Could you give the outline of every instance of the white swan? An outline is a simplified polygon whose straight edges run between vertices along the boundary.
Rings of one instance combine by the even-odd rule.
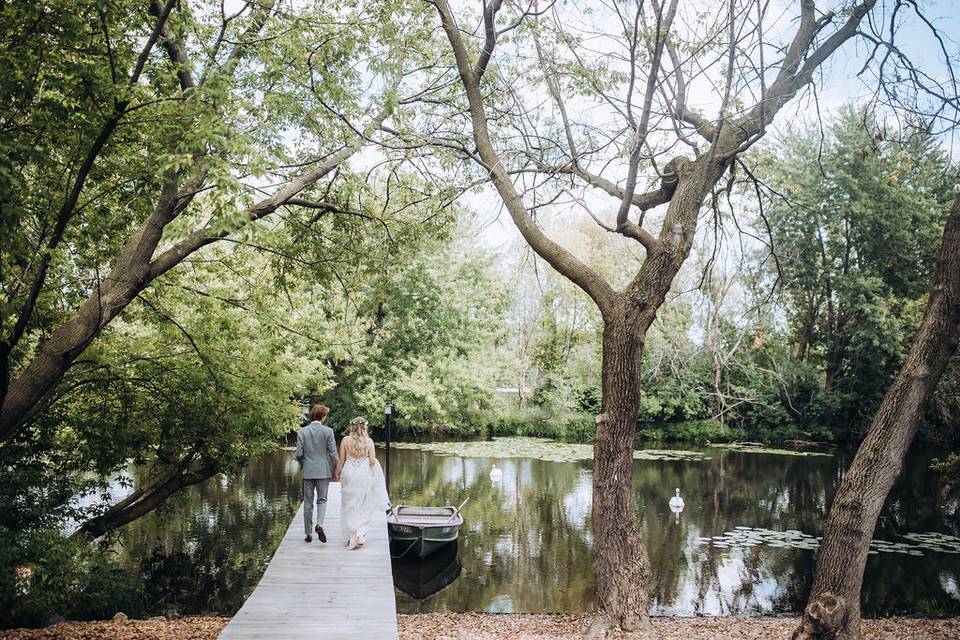
[[[676,495],[669,500],[669,505],[672,511],[677,512],[682,511],[685,505],[683,498],[680,495],[680,490],[678,487],[676,490]]]
[[[489,473],[491,481],[495,482],[501,480],[502,476],[502,471],[494,464],[492,468]]]

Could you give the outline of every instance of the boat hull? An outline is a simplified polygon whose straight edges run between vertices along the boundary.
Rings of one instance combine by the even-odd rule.
[[[449,544],[457,541],[463,520],[453,507],[409,507],[399,506],[388,517],[388,529],[392,550],[403,556],[415,555],[421,558],[427,557]]]

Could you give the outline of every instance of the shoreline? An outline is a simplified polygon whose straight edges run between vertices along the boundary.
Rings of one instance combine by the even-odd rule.
[[[399,640],[573,640],[581,637],[591,618],[584,614],[535,614],[445,613],[398,614]],[[67,622],[39,629],[18,629],[0,630],[0,640],[215,640],[230,618],[198,616],[169,620],[160,617],[142,620]],[[788,637],[797,624],[797,616],[744,618],[719,616],[690,618],[668,617],[652,617],[654,628],[662,640],[751,640],[770,637]],[[863,640],[960,640],[960,616],[949,618],[915,618],[897,617],[864,620]],[[608,640],[620,639],[622,634],[608,634]]]

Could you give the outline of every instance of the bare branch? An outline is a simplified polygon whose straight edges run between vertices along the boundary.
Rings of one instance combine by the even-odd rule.
[[[150,263],[150,277],[153,279],[169,270],[189,255],[206,245],[216,242],[246,225],[267,216],[328,174],[360,149],[365,138],[358,136],[349,144],[327,157],[314,169],[287,183],[274,194],[258,202],[248,209],[245,218],[230,226],[208,226],[198,230],[158,256]],[[385,110],[372,120],[366,128],[365,136],[379,127],[388,114]]]
[[[471,122],[479,155],[488,169],[493,183],[519,231],[534,250],[552,266],[582,289],[595,301],[602,312],[611,310],[616,293],[603,277],[550,238],[538,227],[526,210],[519,194],[513,184],[490,140],[483,100],[479,88],[479,78],[473,73],[469,57],[447,0],[435,0],[435,5],[440,16],[441,24],[453,50],[457,67],[470,107]]]
[[[485,41],[484,46],[474,68],[473,73],[478,82],[480,81],[492,56],[496,44],[497,34],[495,22],[496,15],[502,5],[502,0],[484,0],[484,9],[483,14],[485,34]]]
[[[630,156],[628,171],[623,197],[617,215],[617,223],[618,227],[626,225],[636,185],[641,150],[648,134],[652,101],[658,81],[662,54],[677,8],[678,0],[670,0],[670,4],[667,10],[666,16],[662,16],[662,6],[657,5],[656,37],[653,54],[648,74],[646,87],[639,125],[635,128],[634,133],[633,147]]]

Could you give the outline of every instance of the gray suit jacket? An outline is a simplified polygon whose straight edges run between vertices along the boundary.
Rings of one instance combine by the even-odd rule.
[[[301,466],[303,479],[325,479],[333,477],[338,458],[334,432],[330,427],[324,425],[318,421],[313,421],[306,425],[298,432],[296,452],[296,458]]]

